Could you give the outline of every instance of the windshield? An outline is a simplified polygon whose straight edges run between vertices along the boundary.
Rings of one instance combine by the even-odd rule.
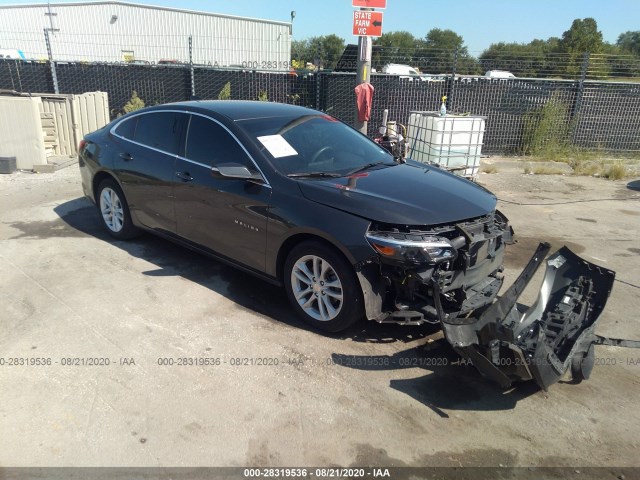
[[[257,146],[263,150],[277,171],[284,175],[301,176],[305,174],[346,175],[367,166],[371,167],[381,165],[395,165],[392,155],[375,143],[343,123],[327,115],[312,115],[241,120],[237,123],[255,140]]]

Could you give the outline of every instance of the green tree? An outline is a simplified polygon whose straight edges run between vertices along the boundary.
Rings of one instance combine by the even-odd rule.
[[[145,107],[145,103],[138,95],[137,91],[134,90],[132,93],[131,99],[124,105],[123,110],[126,114],[127,113],[141,109]]]
[[[479,72],[479,66],[477,60],[470,55],[467,48],[464,44],[463,37],[451,30],[445,30],[434,28],[428,32],[424,40],[423,47],[420,51],[419,55],[420,59],[419,63],[422,69],[427,70],[431,73],[447,73],[452,70],[456,53],[457,53],[457,72],[461,74],[474,74]]]
[[[518,61],[527,49],[525,45],[516,43],[512,43],[499,42],[490,45],[479,57],[479,61],[483,71],[494,70],[509,70],[517,76],[533,76],[525,66],[519,69]]]
[[[309,39],[292,43],[292,56],[295,61],[305,63],[310,62],[319,67],[327,69],[334,69],[345,48],[345,40],[331,33],[330,35],[314,37]]]
[[[620,48],[622,52],[640,56],[640,31],[628,31],[619,35],[616,45]]]
[[[219,93],[218,96],[218,100],[230,100],[231,98],[231,83],[227,82],[223,87]]]
[[[303,66],[308,62],[312,60],[312,56],[309,51],[309,40],[294,40],[291,44],[291,50],[292,60],[298,64]]]
[[[586,18],[584,19],[575,19],[572,24],[571,28],[563,33],[562,37],[559,42],[559,49],[561,53],[566,53],[570,54],[574,53],[581,54],[585,52],[598,53],[602,51],[604,42],[602,34],[598,29],[596,20],[592,18]]]
[[[415,38],[410,32],[404,31],[397,31],[383,34],[382,36],[374,40],[374,45],[382,47],[375,52],[373,63],[378,68],[390,63],[410,64],[411,65],[415,63],[416,53],[416,49],[421,45],[421,41]]]
[[[462,55],[458,54],[456,70],[457,74],[468,75],[477,75],[482,73],[478,60],[474,57],[469,54]]]
[[[631,56],[640,54],[640,32],[626,32],[620,35],[615,45],[604,42],[595,20],[591,18],[574,20],[569,30],[563,33],[562,38],[552,37],[546,40],[536,39],[526,44],[500,42],[493,44],[480,55],[479,60],[483,71],[496,69],[510,71],[520,77],[553,77],[580,76],[585,53],[589,53],[587,75],[591,78],[614,77],[634,77],[640,75],[640,63]]]
[[[467,48],[464,44],[463,37],[451,30],[443,30],[438,28],[434,28],[428,32],[425,38],[425,47],[427,48],[445,50],[457,50],[461,53],[468,54]]]
[[[414,49],[416,47],[418,40],[410,32],[404,31],[397,31],[385,33],[380,37],[374,39],[374,45],[378,45],[384,48],[394,48],[408,50]]]
[[[544,42],[546,43],[548,52],[552,53],[560,51],[559,50],[559,46],[560,38],[558,37],[551,37],[545,41]]]
[[[617,44],[613,44],[605,43],[603,47],[603,54],[590,59],[590,64],[596,64],[597,69],[601,69],[598,63],[605,63],[608,75],[612,77],[623,78],[635,77],[640,76],[640,59],[634,57],[632,53],[622,48]]]
[[[596,20],[592,18],[586,18],[584,19],[575,19],[572,24],[570,29],[564,32],[559,42],[558,47],[559,52],[565,54],[567,62],[566,73],[573,76],[578,76],[581,72],[581,68],[583,61],[584,53],[597,54],[602,53],[604,46],[602,33],[598,29]],[[588,72],[597,76],[607,76],[607,70],[598,68],[597,71]]]
[[[546,40],[536,39],[529,43],[527,46],[531,55],[533,56],[531,68],[533,75],[540,77],[554,77],[563,76],[564,72],[562,66],[557,60],[557,54],[559,50],[559,45],[560,39],[557,37],[551,37]]]
[[[537,39],[527,44],[501,42],[493,44],[480,55],[479,60],[483,72],[490,70],[507,70],[519,77],[547,77],[560,75],[565,72],[558,72],[556,67],[557,63],[553,55],[557,50],[558,39],[552,37],[548,41]]]

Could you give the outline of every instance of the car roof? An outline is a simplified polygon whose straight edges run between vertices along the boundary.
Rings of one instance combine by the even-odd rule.
[[[214,112],[225,116],[234,121],[251,119],[288,116],[319,114],[318,111],[303,107],[273,102],[255,101],[213,100],[199,100],[197,101],[191,101],[172,103],[171,106],[181,106],[200,113]]]

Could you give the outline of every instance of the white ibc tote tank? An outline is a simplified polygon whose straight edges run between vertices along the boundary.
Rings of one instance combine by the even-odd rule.
[[[425,111],[411,111],[407,133],[408,147],[408,158],[422,162],[433,162],[459,175],[475,180],[479,169],[485,127],[486,117],[476,116],[448,114],[441,116],[439,112]]]

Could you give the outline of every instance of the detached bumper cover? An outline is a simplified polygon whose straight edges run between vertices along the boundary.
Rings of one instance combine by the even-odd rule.
[[[550,250],[549,244],[540,244],[530,261],[513,285],[494,303],[489,306],[478,318],[450,318],[443,315],[441,319],[446,339],[461,355],[470,360],[483,375],[507,388],[515,381],[535,380],[541,388],[546,389],[560,379],[571,366],[574,376],[582,367],[587,378],[592,366],[593,354],[593,344],[598,342],[594,332],[597,322],[611,292],[615,276],[614,272],[597,266],[582,259],[565,246],[546,260],[546,271],[539,295],[534,305],[527,309],[518,304],[517,300]]]

